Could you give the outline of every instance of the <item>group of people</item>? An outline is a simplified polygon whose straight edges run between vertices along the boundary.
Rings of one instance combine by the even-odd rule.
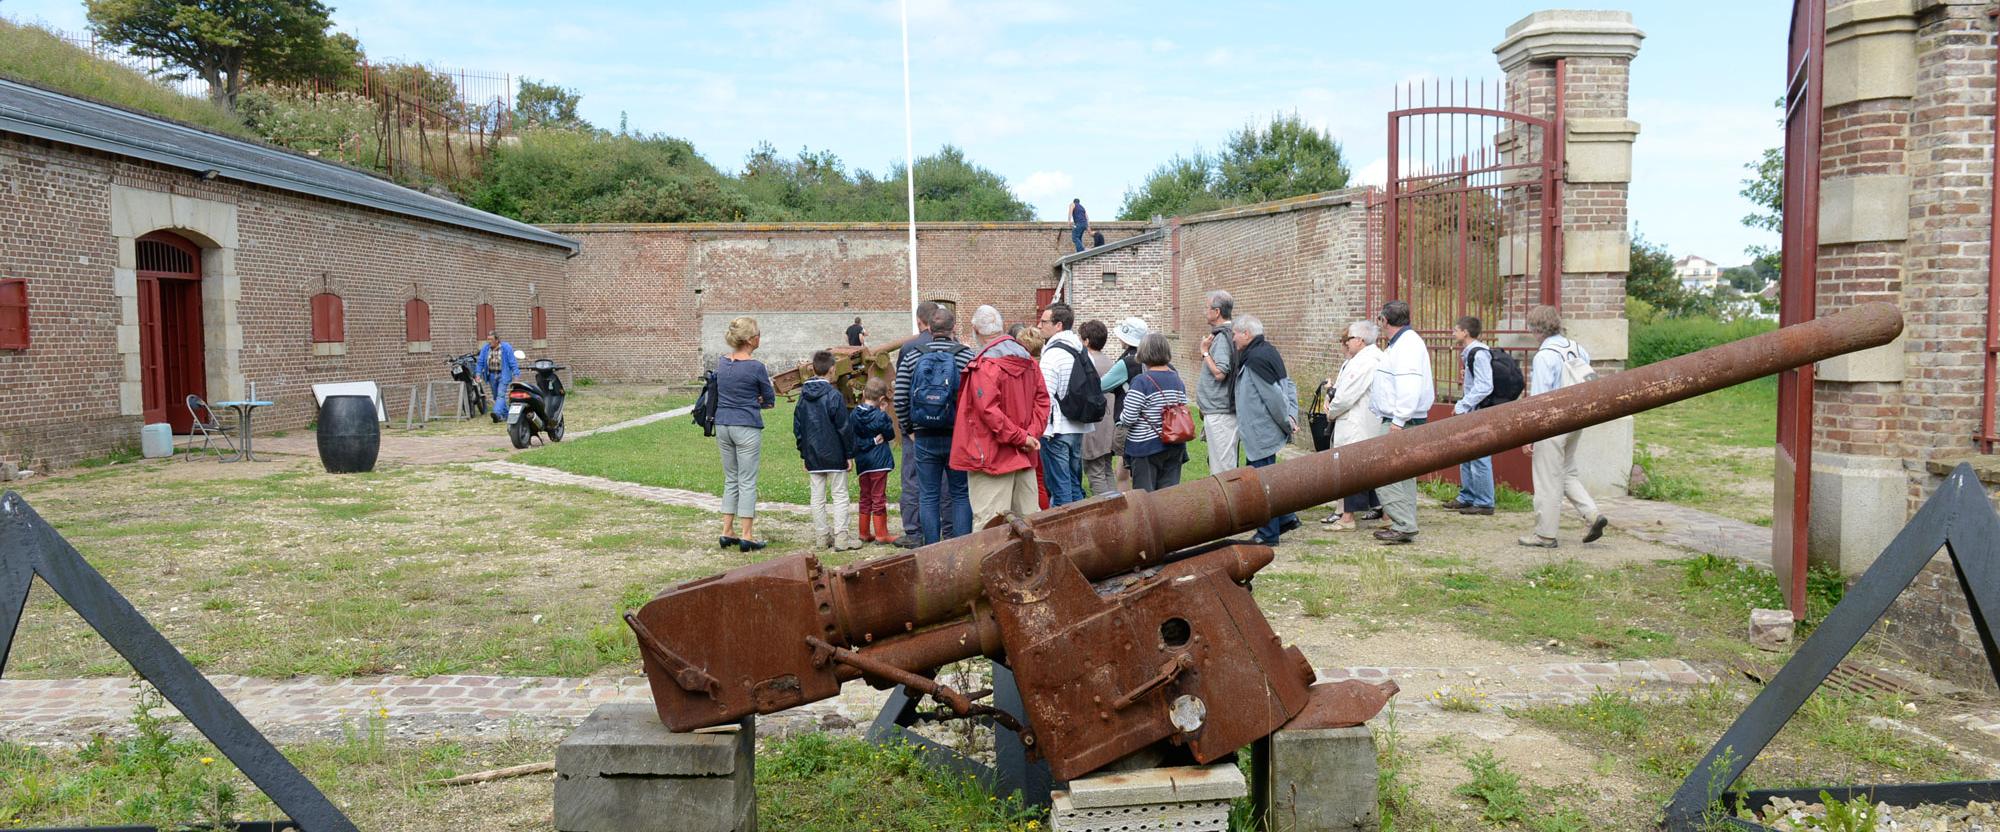
[[[1331,422],[1331,446],[1346,445],[1424,424],[1436,397],[1429,347],[1411,327],[1410,308],[1403,300],[1384,304],[1378,319],[1350,323],[1341,341],[1346,357],[1336,378],[1327,380],[1316,402],[1317,414]],[[1539,395],[1593,378],[1588,352],[1564,335],[1558,310],[1546,305],[1533,308],[1527,316],[1527,328],[1540,339],[1526,380],[1512,358],[1480,341],[1484,325],[1476,315],[1458,318],[1452,332],[1462,370],[1462,392],[1452,411],[1457,416],[1511,401],[1522,394]],[[1608,524],[1580,480],[1577,455],[1581,433],[1571,433],[1534,443],[1526,449],[1531,458],[1536,520],[1535,533],[1519,538],[1520,545],[1555,549],[1562,502],[1568,500],[1582,516],[1587,526],[1581,542],[1590,543],[1600,538]],[[1418,535],[1416,482],[1412,479],[1345,498],[1341,509],[1321,521],[1336,530],[1355,530],[1360,520],[1386,520],[1372,535],[1385,544],[1408,544]],[[1466,515],[1493,515],[1496,497],[1491,457],[1482,457],[1459,466],[1460,490],[1444,507]],[[1384,325],[1391,328],[1384,346],[1378,346]]]
[[[1178,485],[1195,430],[1189,404],[1198,407],[1211,472],[1273,465],[1299,428],[1299,396],[1281,355],[1254,315],[1236,315],[1231,294],[1216,290],[1207,296],[1206,322],[1192,397],[1174,365],[1170,341],[1139,318],[1076,323],[1074,309],[1060,301],[1042,309],[1035,324],[1008,327],[994,306],[978,306],[963,341],[955,309],[927,301],[914,310],[923,330],[898,348],[893,381],[871,378],[851,411],[829,376],[837,360],[828,350],[816,353],[793,420],[794,441],[811,480],[812,510],[818,544],[848,550],[869,542],[913,547],[971,533],[1008,513],[1024,515],[1128,487],[1148,491]],[[1411,325],[1409,304],[1392,300],[1375,320],[1354,321],[1341,340],[1346,359],[1316,401],[1317,415],[1331,422],[1330,445],[1344,445],[1423,425],[1436,398],[1429,349]],[[725,335],[731,351],[716,368],[716,433],[724,471],[721,546],[751,552],[767,545],[753,533],[763,410],[777,404],[769,373],[752,355],[762,341],[754,318],[732,320]],[[1599,538],[1607,523],[1580,482],[1574,432],[1532,446],[1537,527],[1521,544],[1554,549],[1561,501],[1571,501],[1589,524],[1583,542]],[[1453,331],[1466,372],[1456,414],[1493,406],[1523,392],[1517,365],[1479,340],[1482,322],[1465,316]],[[1322,522],[1338,530],[1357,529],[1359,520],[1385,520],[1373,535],[1385,544],[1408,544],[1418,536],[1416,483],[1413,478],[1350,497]],[[1531,310],[1527,326],[1541,337],[1525,393],[1544,393],[1590,378],[1589,355],[1565,336],[1553,306]],[[1495,504],[1491,459],[1483,457],[1460,466],[1461,491],[1446,507],[1466,514],[1491,515]],[[1301,520],[1289,514],[1272,518],[1253,533],[1255,542],[1275,547]],[[891,538],[886,509],[886,479],[900,470],[902,535]],[[859,516],[849,528],[848,472],[859,473]],[[1115,358],[1105,351],[1114,334],[1123,351]]]

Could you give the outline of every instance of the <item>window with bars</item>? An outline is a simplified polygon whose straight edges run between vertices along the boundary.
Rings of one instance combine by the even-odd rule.
[[[431,327],[430,312],[426,301],[417,298],[413,298],[405,304],[406,330],[406,341],[413,343],[428,343],[431,339]]]
[[[29,310],[26,279],[0,279],[0,350],[21,350],[30,347]]]
[[[314,343],[344,343],[344,303],[338,295],[331,293],[320,293],[311,298],[311,338]]]

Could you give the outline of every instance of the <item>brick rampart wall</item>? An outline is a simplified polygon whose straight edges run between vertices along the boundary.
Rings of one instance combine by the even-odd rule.
[[[446,378],[444,358],[475,346],[474,317],[477,302],[492,302],[500,329],[522,349],[529,349],[530,307],[546,307],[551,355],[563,359],[569,318],[562,249],[227,181],[203,182],[178,171],[0,134],[0,262],[0,277],[29,280],[32,348],[0,352],[0,457],[41,466],[66,464],[138,442],[141,416],[121,414],[119,386],[127,371],[116,340],[123,313],[113,288],[118,252],[111,228],[111,189],[115,185],[234,204],[238,213],[235,270],[240,279],[241,369],[260,397],[277,402],[257,415],[258,430],[298,429],[313,418],[311,383],[373,379],[387,386]],[[346,356],[315,356],[310,339],[309,298],[329,284],[345,301]],[[410,354],[405,340],[404,303],[414,294],[430,303],[434,352]],[[401,403],[405,391],[389,392],[391,403]]]
[[[569,264],[575,363],[580,375],[619,381],[686,381],[726,348],[717,336],[726,320],[742,314],[757,317],[765,335],[761,359],[776,371],[797,362],[819,347],[844,343],[844,329],[861,316],[877,344],[908,333],[909,299],[906,226],[895,223],[775,224],[568,225],[549,228],[582,241],[584,252]],[[920,223],[918,229],[919,298],[957,303],[964,333],[972,310],[983,303],[996,306],[1010,322],[1032,322],[1037,289],[1055,287],[1054,261],[1073,251],[1067,225],[1059,223]],[[1110,242],[1142,232],[1145,223],[1097,223]]]

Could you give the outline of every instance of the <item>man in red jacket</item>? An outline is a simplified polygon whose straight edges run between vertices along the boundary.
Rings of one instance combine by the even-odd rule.
[[[1040,438],[1049,418],[1050,401],[1040,370],[1021,344],[1004,334],[1001,315],[991,306],[980,306],[971,319],[982,346],[969,365],[960,391],[949,461],[950,469],[967,472],[974,530],[984,528],[994,517],[1010,512],[1026,517],[1039,509],[1032,460],[1040,453]]]

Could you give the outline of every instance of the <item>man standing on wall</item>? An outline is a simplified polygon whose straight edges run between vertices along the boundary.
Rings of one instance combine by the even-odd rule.
[[[1485,406],[1494,391],[1492,350],[1478,339],[1483,329],[1481,320],[1475,316],[1465,316],[1458,319],[1452,334],[1461,351],[1461,363],[1464,368],[1462,393],[1453,410],[1455,415],[1466,414]],[[1491,460],[1489,456],[1469,461],[1460,465],[1460,491],[1453,500],[1445,503],[1443,507],[1469,515],[1492,515],[1495,511],[1495,490]]]
[[[507,387],[518,373],[518,363],[511,345],[501,339],[497,330],[489,331],[487,340],[480,350],[477,363],[483,377],[491,389],[493,406],[491,417],[495,423],[502,421],[507,407]]]
[[[1201,340],[1202,371],[1197,374],[1196,402],[1201,414],[1211,473],[1220,473],[1237,467],[1237,426],[1232,389],[1228,381],[1235,357],[1231,322],[1233,299],[1229,292],[1218,290],[1209,293],[1206,316],[1211,332]]]
[[[893,542],[899,548],[914,548],[922,544],[919,510],[920,490],[915,469],[912,427],[908,419],[906,403],[901,398],[906,392],[900,384],[895,387],[895,416],[899,430],[899,446],[902,463],[899,475],[899,517],[903,534]],[[938,306],[933,301],[925,300],[916,305],[916,318],[922,328],[898,349],[896,363],[899,373],[910,354],[930,340],[930,321]]]
[[[1040,439],[1050,407],[1046,387],[1025,347],[1004,333],[1004,325],[998,311],[990,305],[978,307],[971,320],[983,346],[967,368],[952,437],[950,467],[968,476],[974,527],[982,528],[993,518],[1010,512],[1025,517],[1040,508],[1031,457],[1042,449]]]
[[[1052,406],[1040,451],[1052,507],[1083,500],[1081,449],[1082,437],[1096,429],[1095,422],[1103,417],[1105,399],[1093,365],[1087,357],[1083,343],[1073,328],[1074,312],[1067,304],[1058,301],[1040,312],[1038,328],[1045,337],[1040,369]],[[1096,413],[1087,413],[1093,400]],[[1074,383],[1072,377],[1079,374],[1083,376]]]
[[[1411,312],[1407,302],[1398,300],[1384,304],[1381,315],[1384,324],[1393,329],[1370,391],[1370,407],[1392,432],[1424,424],[1436,396],[1428,349],[1421,337],[1410,328]],[[1417,491],[1415,479],[1411,478],[1377,489],[1390,525],[1373,533],[1375,538],[1387,544],[1405,544],[1413,542],[1417,534]]]
[[[1083,239],[1084,235],[1089,228],[1087,212],[1078,199],[1073,198],[1068,217],[1071,224],[1072,239],[1075,251],[1080,252],[1084,250]]]

